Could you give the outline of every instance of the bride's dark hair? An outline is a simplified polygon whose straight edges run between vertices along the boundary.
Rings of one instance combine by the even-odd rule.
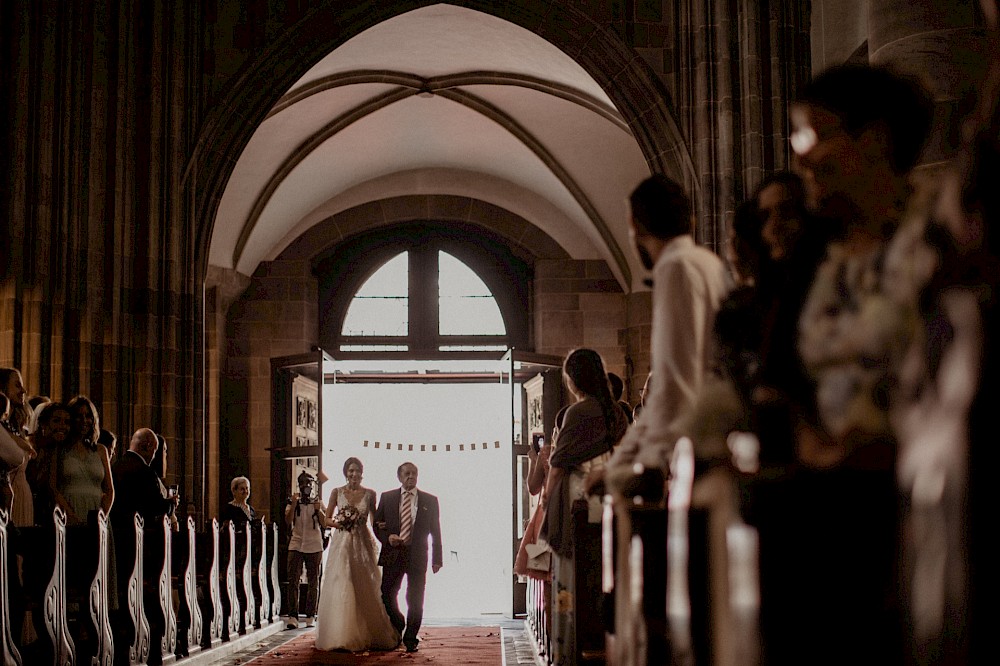
[[[353,464],[358,464],[359,470],[363,473],[364,469],[364,465],[358,458],[354,457],[349,457],[345,462],[343,468],[343,473],[346,479],[349,467]]]

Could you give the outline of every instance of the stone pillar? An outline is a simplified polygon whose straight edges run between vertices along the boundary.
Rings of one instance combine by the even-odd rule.
[[[868,2],[869,56],[871,65],[890,65],[902,72],[917,76],[930,91],[935,102],[934,127],[922,160],[924,170],[939,165],[954,156],[960,144],[960,125],[963,118],[971,109],[975,99],[974,95],[986,69],[986,44],[977,0],[880,0]]]
[[[627,374],[622,336],[626,328],[626,296],[605,262],[600,260],[552,260],[539,260],[535,265],[535,352],[563,356],[574,348],[585,347],[593,349],[601,355],[609,372],[614,372],[625,378]]]

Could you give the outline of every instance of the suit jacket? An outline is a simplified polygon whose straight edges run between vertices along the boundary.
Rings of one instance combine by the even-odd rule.
[[[110,519],[114,528],[130,531],[132,524],[132,516],[137,513],[143,518],[146,527],[152,527],[151,522],[172,512],[175,503],[163,496],[159,480],[154,470],[146,464],[143,458],[133,451],[126,451],[112,470],[115,487],[115,501],[110,512]]]
[[[426,570],[428,561],[427,539],[431,538],[432,554],[432,564],[440,566],[443,564],[438,497],[417,489],[417,513],[411,532],[411,542],[409,546],[397,547],[389,545],[389,534],[400,534],[400,509],[401,489],[397,488],[382,494],[375,514],[376,534],[383,546],[379,558],[378,564],[387,567],[404,567],[409,571]],[[378,527],[384,523],[385,528]]]

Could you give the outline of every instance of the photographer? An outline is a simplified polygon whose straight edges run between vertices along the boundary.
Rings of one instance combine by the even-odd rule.
[[[288,551],[287,628],[291,629],[298,628],[299,592],[299,583],[303,565],[305,565],[308,584],[305,613],[307,627],[314,626],[319,585],[319,573],[324,547],[324,530],[327,526],[324,506],[316,491],[316,482],[313,476],[304,470],[298,477],[299,492],[290,497],[285,512],[285,520],[291,527],[291,538]]]

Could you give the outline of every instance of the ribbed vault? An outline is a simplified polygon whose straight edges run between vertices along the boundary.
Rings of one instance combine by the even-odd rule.
[[[348,209],[385,198],[434,195],[464,197],[503,209],[532,225],[574,259],[604,259],[626,291],[636,287],[642,273],[628,249],[625,199],[629,191],[649,173],[648,161],[628,122],[602,87],[571,57],[538,35],[501,18],[470,9],[444,4],[419,8],[378,23],[339,46],[310,68],[272,107],[240,153],[219,202],[210,249],[210,264],[252,275],[259,262],[273,259],[312,227]]]

